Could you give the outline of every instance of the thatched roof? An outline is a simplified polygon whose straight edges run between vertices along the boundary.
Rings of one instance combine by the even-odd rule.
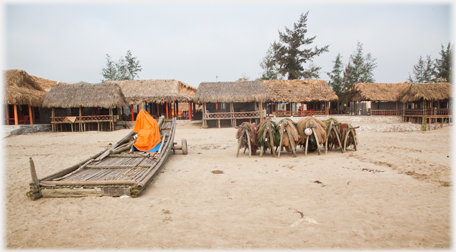
[[[396,102],[400,100],[406,90],[410,87],[410,83],[406,82],[399,83],[359,83],[354,85],[351,90],[348,97],[348,101],[369,101],[392,102]]]
[[[198,90],[194,98],[195,102],[202,103],[213,102],[211,103],[220,102],[228,103],[233,102],[264,102],[268,100],[269,96],[268,91],[261,81],[236,81],[234,82],[204,82],[199,84]]]
[[[5,103],[9,104],[24,105],[30,105],[36,107],[41,107],[47,93],[46,90],[50,88],[58,82],[40,78],[35,76],[29,75],[26,71],[14,69],[10,70],[4,71],[4,95]]]
[[[263,80],[264,85],[268,88],[271,97],[270,101],[275,102],[306,102],[327,101],[331,101],[339,99],[336,94],[329,86],[326,81],[322,80]]]
[[[178,101],[179,102],[187,102],[192,101],[197,89],[197,88],[183,82],[172,79],[173,80],[135,80],[113,81],[108,81],[104,83],[117,83],[121,88],[126,100],[129,105],[143,105],[147,103],[161,103]]]
[[[124,97],[119,86],[113,83],[102,83],[100,84],[66,84],[68,85],[57,84],[52,87],[46,97],[43,103],[43,107],[67,108],[90,107],[95,107],[112,108],[124,106],[126,105]]]
[[[450,83],[412,83],[407,90],[405,90],[404,94],[400,101],[404,103],[407,102],[419,101],[424,98],[425,100],[432,101],[436,101],[449,99],[452,95],[451,94],[451,87]]]

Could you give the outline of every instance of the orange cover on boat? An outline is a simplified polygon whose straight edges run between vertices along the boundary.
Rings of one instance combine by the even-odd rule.
[[[152,149],[161,142],[161,140],[158,123],[148,112],[143,109],[141,109],[137,116],[134,129],[134,132],[137,133],[137,139],[134,145],[138,150],[147,152]]]

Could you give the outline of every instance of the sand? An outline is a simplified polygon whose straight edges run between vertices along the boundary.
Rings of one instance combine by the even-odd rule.
[[[4,223],[4,243],[7,249],[41,249],[426,249],[451,248],[451,159],[451,126],[429,132],[390,133],[358,131],[359,151],[350,150],[343,154],[338,149],[319,156],[316,151],[305,156],[303,150],[299,150],[297,159],[290,153],[282,153],[280,158],[273,158],[269,153],[262,158],[243,154],[236,158],[236,128],[201,129],[197,124],[177,127],[176,142],[184,138],[188,140],[189,154],[184,156],[177,151],[138,198],[47,198],[31,201],[25,194],[30,188],[29,157],[33,158],[39,177],[44,177],[83,160],[115,143],[130,131],[67,133],[36,133],[8,137],[3,140],[5,204]]]

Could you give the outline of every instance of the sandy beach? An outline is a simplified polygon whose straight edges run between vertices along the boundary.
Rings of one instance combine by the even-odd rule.
[[[7,249],[428,249],[451,249],[451,192],[453,184],[451,176],[451,126],[427,132],[382,132],[358,131],[359,151],[351,149],[344,154],[335,149],[319,156],[316,151],[305,156],[300,148],[295,159],[291,153],[282,153],[280,159],[269,154],[261,158],[257,155],[250,158],[247,153],[236,158],[236,128],[201,129],[199,125],[178,125],[175,143],[184,138],[188,141],[189,155],[183,155],[178,151],[172,155],[144,192],[137,198],[90,197],[82,198],[43,198],[33,202],[26,196],[31,180],[29,169],[29,157],[33,158],[39,179],[75,164],[109,147],[128,133],[128,129],[109,132],[45,132],[12,136],[3,139],[4,163],[4,243]]]

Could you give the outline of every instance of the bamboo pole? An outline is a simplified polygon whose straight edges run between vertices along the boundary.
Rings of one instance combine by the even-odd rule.
[[[33,120],[32,109],[31,105],[28,105],[29,117],[29,124],[32,125],[33,125]]]
[[[41,185],[45,186],[62,185],[60,186],[79,185],[134,185],[136,181],[130,180],[121,180],[113,181],[115,180],[106,181],[102,180],[104,181],[49,181],[41,182]]]
[[[18,118],[17,109],[17,105],[15,104],[13,104],[14,111],[14,115],[15,125],[18,125]]]

